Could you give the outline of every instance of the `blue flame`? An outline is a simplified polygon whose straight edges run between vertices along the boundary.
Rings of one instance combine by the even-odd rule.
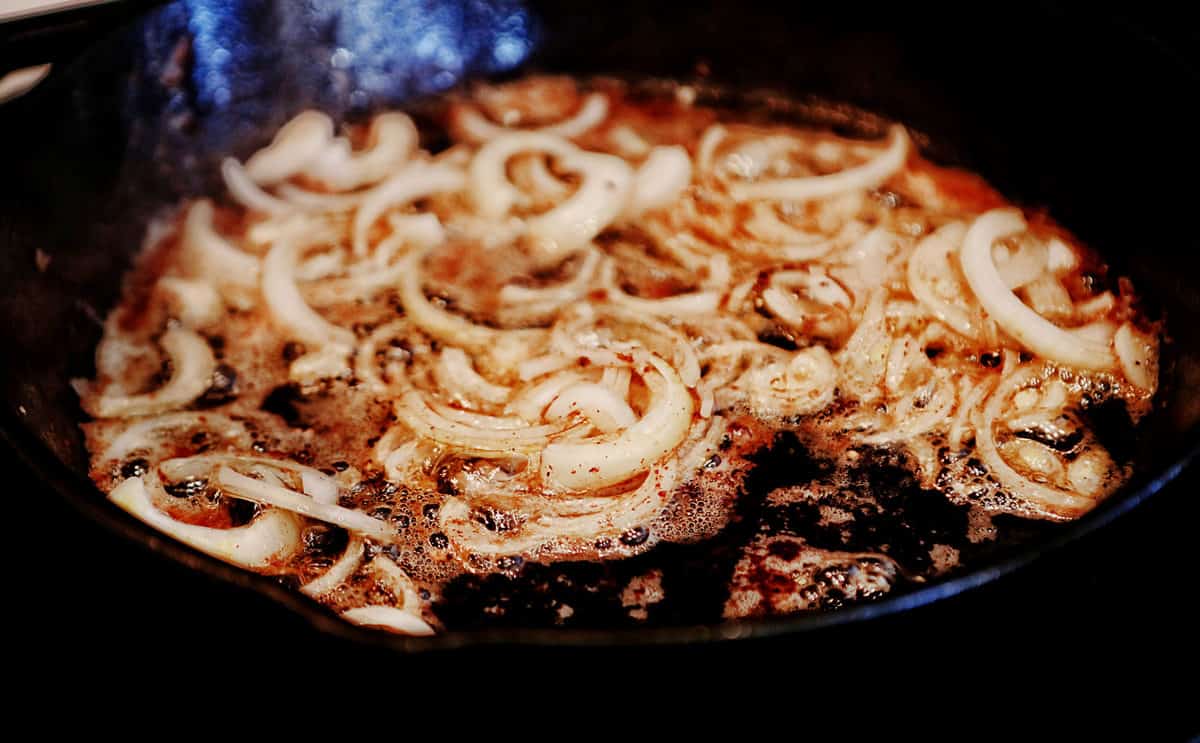
[[[281,2],[266,0],[180,0],[192,42],[193,66],[191,78],[197,103],[205,109],[219,109],[251,100],[284,96],[303,104],[343,110],[381,107],[445,90],[469,76],[495,74],[513,69],[526,60],[535,47],[536,27],[528,11],[517,0],[385,0]]]

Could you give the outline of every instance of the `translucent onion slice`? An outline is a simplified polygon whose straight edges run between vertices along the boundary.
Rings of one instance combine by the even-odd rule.
[[[728,192],[737,201],[765,200],[786,201],[806,201],[825,198],[849,191],[873,188],[885,182],[903,167],[908,157],[910,143],[907,133],[901,125],[891,127],[887,148],[873,159],[861,165],[828,175],[731,183]]]
[[[263,190],[245,171],[241,163],[234,158],[226,158],[221,165],[221,172],[230,195],[249,211],[273,215],[285,215],[298,211],[298,205],[275,197]]]
[[[202,198],[191,205],[184,222],[181,244],[181,261],[189,272],[208,279],[220,285],[234,285],[248,289],[257,289],[260,270],[259,262],[257,258],[238,249],[217,232],[213,223],[214,208],[211,201]]]
[[[170,481],[177,481],[189,478],[207,478],[213,469],[222,465],[235,464],[239,466],[252,468],[256,471],[269,470],[292,473],[300,479],[303,492],[319,503],[336,504],[338,497],[337,483],[333,478],[315,469],[290,460],[232,454],[202,454],[193,456],[174,458],[163,461],[159,466],[159,471]]]
[[[382,180],[402,166],[417,147],[418,133],[412,121],[407,115],[397,112],[388,112],[376,116],[371,122],[366,149],[356,153],[352,152],[349,141],[340,137],[329,142],[321,153],[303,168],[304,173],[336,190],[347,191]]]
[[[636,171],[632,188],[632,193],[624,214],[625,218],[635,218],[647,212],[668,207],[677,200],[690,183],[692,174],[692,163],[686,149],[680,146],[654,147]]]
[[[170,360],[172,373],[168,381],[154,392],[129,396],[105,394],[95,398],[86,398],[83,403],[86,411],[91,415],[98,418],[125,417],[160,413],[187,405],[202,395],[209,388],[216,365],[216,360],[206,340],[194,331],[182,327],[169,329],[162,337],[160,344]]]
[[[221,529],[188,524],[175,520],[154,506],[147,486],[139,476],[125,480],[112,490],[108,497],[112,502],[148,525],[204,553],[238,566],[254,570],[276,567],[284,563],[299,549],[301,542],[299,522],[292,514],[278,510],[266,510],[246,526]],[[151,480],[154,488],[162,488],[156,477]]]
[[[557,123],[533,129],[519,130],[494,124],[473,106],[461,105],[456,112],[456,125],[461,136],[469,142],[482,143],[510,134],[521,131],[571,139],[581,136],[602,123],[608,114],[608,97],[601,93],[593,93],[586,96],[578,111],[569,118]]]
[[[318,111],[308,110],[300,113],[279,129],[271,143],[258,151],[245,162],[244,173],[257,184],[270,185],[286,179],[302,170],[324,152],[333,136],[333,123],[327,115]]]
[[[1094,503],[1092,499],[1034,481],[1020,474],[1003,458],[998,449],[994,433],[994,427],[1008,399],[1021,388],[1036,379],[1038,371],[1036,367],[1027,367],[1012,374],[998,386],[974,421],[977,454],[1001,486],[1012,494],[1050,517],[1066,519],[1077,517],[1091,508]]]
[[[535,384],[526,387],[514,396],[505,409],[506,413],[517,415],[527,421],[541,421],[547,408],[565,388],[583,380],[583,376],[577,372],[565,371],[547,377]]]
[[[617,280],[617,267],[615,261],[607,260],[601,270],[601,283],[605,290],[607,300],[634,311],[667,318],[710,315],[716,311],[721,301],[721,294],[715,291],[696,291],[655,299],[644,298],[631,295],[624,291]]]
[[[318,500],[287,488],[243,475],[226,466],[222,466],[217,472],[216,483],[226,492],[236,497],[275,507],[344,528],[382,542],[394,541],[396,537],[395,530],[386,523],[361,512]]]
[[[372,189],[363,199],[355,215],[352,229],[354,254],[358,257],[365,257],[369,252],[368,231],[387,210],[406,205],[414,201],[434,194],[457,191],[464,187],[465,178],[461,171],[448,165],[413,162],[398,173]]]
[[[586,382],[579,382],[564,388],[545,412],[545,417],[550,420],[564,419],[573,414],[579,414],[586,418],[599,430],[606,433],[612,433],[633,425],[637,419],[634,412],[624,398],[620,397],[609,388],[598,383]]]
[[[893,417],[894,423],[885,430],[864,437],[864,443],[875,445],[889,443],[910,441],[938,428],[947,422],[955,406],[957,394],[953,381],[948,377],[931,380],[930,389],[919,390],[898,403]],[[928,393],[923,404],[919,409],[915,400],[920,396],[924,396]]]
[[[959,249],[967,230],[966,225],[960,222],[952,222],[943,226],[921,240],[909,258],[907,266],[907,281],[910,292],[933,316],[956,332],[968,338],[977,339],[981,336],[981,329],[966,309],[944,298],[938,286],[957,288],[960,282],[948,258]]]
[[[624,360],[618,353],[626,349],[641,347],[668,360],[688,387],[696,386],[700,377],[699,360],[691,343],[680,331],[658,319],[611,303],[596,310],[591,305],[580,305],[564,316],[551,332],[551,346],[570,364],[582,357],[599,366],[617,366],[628,365],[627,355]],[[606,341],[596,330],[601,326],[613,337]]]
[[[541,240],[538,258],[545,264],[557,263],[572,252],[588,243],[619,216],[627,203],[634,179],[631,167],[620,157],[581,150],[565,140],[544,134],[523,132],[504,135],[489,142],[477,152],[470,166],[468,186],[474,203],[481,214],[490,219],[500,219],[521,201],[521,193],[508,179],[506,164],[516,154],[528,152],[543,152],[555,157],[558,167],[581,176],[581,184],[570,197],[550,210],[527,220],[530,233]]]
[[[528,287],[515,284],[506,284],[500,291],[499,297],[502,303],[511,305],[522,304],[550,308],[555,308],[580,297],[585,293],[601,260],[601,252],[590,244],[583,252],[584,258],[575,275],[563,283],[547,287]]]
[[[586,497],[582,498],[562,497],[551,501],[556,507],[540,514],[541,503],[528,505],[531,512],[516,530],[501,532],[490,531],[471,516],[471,505],[461,498],[449,499],[439,512],[439,524],[455,544],[465,551],[488,556],[519,554],[537,554],[540,559],[554,560],[554,552],[545,550],[548,543],[566,540],[585,540],[590,543],[603,535],[618,535],[634,527],[648,525],[662,510],[678,479],[678,464],[673,457],[652,468],[639,487],[624,494],[601,498]]]
[[[306,595],[313,598],[318,598],[332,591],[351,577],[361,564],[364,552],[365,542],[356,534],[351,534],[343,554],[320,576],[301,586],[299,590]]]
[[[358,207],[367,192],[362,191],[351,193],[326,193],[307,190],[291,183],[286,182],[278,185],[275,190],[281,199],[295,206],[296,210],[310,212],[348,212]]]
[[[399,298],[410,321],[429,335],[445,343],[463,348],[472,353],[485,356],[498,366],[507,369],[527,358],[529,347],[545,334],[541,331],[525,329],[504,331],[477,324],[435,305],[426,298],[422,284],[423,261],[430,251],[417,249],[410,253],[401,263],[403,271],[399,287]]]
[[[443,349],[434,368],[434,377],[441,390],[451,397],[463,400],[499,404],[504,403],[512,394],[511,388],[493,383],[482,377],[475,369],[466,353],[460,349],[451,347]]]
[[[346,610],[340,615],[344,619],[357,625],[386,630],[399,634],[413,636],[431,636],[435,634],[435,630],[421,618],[408,610],[379,605],[373,605]]]
[[[386,339],[401,337],[410,329],[411,325],[405,318],[380,326],[361,343],[355,356],[354,370],[356,378],[363,384],[377,392],[385,390],[390,387],[408,383],[404,378],[405,365],[402,361],[385,362],[384,368],[392,379],[385,381],[377,368],[377,355],[380,343]]]
[[[973,292],[990,317],[1007,333],[1027,348],[1047,359],[1073,367],[1091,370],[1109,370],[1116,362],[1107,344],[1056,326],[1025,305],[1007,286],[996,269],[992,256],[992,246],[998,239],[1026,230],[1026,222],[1018,211],[1009,209],[996,209],[979,216],[967,231],[961,253],[962,269]]]
[[[173,298],[173,315],[186,327],[195,329],[213,325],[221,318],[224,308],[220,295],[212,284],[208,280],[186,279],[167,276],[159,280],[158,287],[168,292]]]
[[[678,447],[686,435],[694,412],[694,401],[688,389],[674,369],[659,357],[639,349],[633,351],[635,368],[652,367],[653,372],[642,377],[650,391],[650,401],[641,419],[610,440],[597,443],[553,442],[545,447],[541,464],[542,481],[551,489],[561,491],[577,491],[615,485],[645,471]]]
[[[262,293],[274,320],[296,339],[313,346],[338,345],[349,351],[355,340],[353,333],[326,320],[306,303],[296,283],[295,273],[297,264],[304,245],[295,234],[288,234],[275,242],[264,259],[262,277]]]
[[[1158,338],[1140,331],[1127,321],[1119,327],[1114,336],[1114,346],[1121,370],[1127,379],[1142,390],[1153,394],[1157,387],[1158,379]]]
[[[398,420],[407,426],[418,436],[482,455],[511,454],[539,450],[553,436],[566,430],[564,423],[557,423],[519,428],[485,427],[450,420],[430,408],[420,393],[410,389],[395,403],[395,413]]]
[[[833,400],[837,382],[837,369],[827,349],[821,346],[814,346],[798,352],[787,362],[774,362],[750,368],[737,382],[735,386],[747,390],[749,404],[756,414],[766,419],[807,415],[824,410]]]

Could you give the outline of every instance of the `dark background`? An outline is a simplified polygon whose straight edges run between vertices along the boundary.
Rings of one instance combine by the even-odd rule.
[[[783,688],[793,703],[771,712],[802,729],[814,714],[855,726],[884,700],[914,697],[905,717],[941,713],[948,705],[978,716],[980,731],[1021,713],[1087,722],[1102,729],[1111,721],[1137,724],[1140,739],[1178,739],[1196,730],[1197,681],[1200,562],[1196,549],[1198,467],[1110,526],[993,584],[901,615],[789,638],[692,647],[589,650],[512,648],[475,649],[411,657],[387,656],[315,633],[301,619],[253,594],[232,609],[224,585],[111,537],[53,494],[1,445],[6,543],[4,603],[9,621],[7,667],[26,689],[90,696],[121,688],[118,679],[132,678],[164,695],[202,692],[194,684],[199,677],[219,673],[246,690],[265,669],[298,690],[318,686],[356,695],[369,688],[407,695],[422,689],[457,695],[481,695],[522,706],[560,684],[617,680],[617,702],[637,688]],[[1177,10],[1142,6],[1126,10],[1129,19],[1188,65],[1200,63],[1200,37]],[[14,62],[36,48],[69,58],[75,40],[88,38],[87,18],[34,48],[28,34],[6,37],[0,26],[0,61]],[[819,696],[836,700],[819,714],[806,709]],[[367,679],[375,672],[387,679],[382,687]]]

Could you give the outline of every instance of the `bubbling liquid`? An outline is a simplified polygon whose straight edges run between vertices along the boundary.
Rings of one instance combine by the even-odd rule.
[[[1131,475],[1090,424],[1089,411],[1107,405],[1136,422],[1150,409],[1156,389],[1160,326],[1142,315],[1129,281],[1107,281],[1099,258],[1047,218],[1015,208],[977,177],[926,162],[901,125],[860,140],[699,102],[690,87],[639,89],[615,81],[539,77],[448,96],[423,130],[398,111],[340,130],[321,112],[303,111],[248,160],[223,162],[227,194],[184,204],[152,232],[96,352],[97,378],[79,383],[94,480],[115,504],[174,538],[245,569],[276,576],[354,623],[415,635],[483,626],[672,624],[830,609],[879,597],[984,562],[997,548],[1088,512]],[[436,154],[419,145],[448,139]]]

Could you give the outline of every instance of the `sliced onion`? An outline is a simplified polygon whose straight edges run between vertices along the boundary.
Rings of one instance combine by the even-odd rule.
[[[356,256],[365,257],[368,253],[368,232],[380,216],[390,209],[406,205],[414,201],[434,194],[457,191],[463,187],[465,179],[461,171],[443,164],[433,164],[413,162],[395,175],[372,189],[363,199],[354,217],[353,230],[353,251]]]
[[[988,395],[995,383],[991,376],[973,384],[969,378],[963,377],[960,382],[959,406],[952,419],[948,441],[951,451],[956,451],[960,449],[967,432],[970,428],[975,415],[975,411],[980,402]]]
[[[606,293],[606,299],[627,309],[655,316],[670,318],[710,315],[716,311],[720,303],[721,295],[715,291],[702,291],[690,292],[657,299],[649,299],[631,295],[624,291],[617,280],[615,261],[607,260],[601,269],[602,283]]]
[[[1007,286],[1015,291],[1035,281],[1045,273],[1047,268],[1047,247],[1040,242],[1022,241],[1015,251],[1001,245],[994,245],[992,250],[993,260],[997,271]]]
[[[185,406],[204,394],[210,386],[216,363],[213,353],[205,339],[193,331],[185,328],[170,328],[162,337],[160,343],[171,362],[172,372],[170,379],[158,389],[150,393],[128,396],[107,394],[84,401],[84,407],[90,415],[99,418],[123,417],[154,414]]]
[[[806,201],[825,198],[849,191],[873,188],[883,183],[903,168],[909,153],[909,137],[902,126],[893,126],[890,131],[890,140],[885,150],[873,159],[861,165],[828,175],[764,180],[753,182],[741,182],[730,184],[729,189],[730,195],[737,201],[764,200],[789,201]]]
[[[240,162],[233,158],[226,158],[221,165],[221,171],[230,195],[243,206],[250,211],[274,215],[285,215],[298,211],[298,206],[271,195],[258,186],[245,171]]]
[[[430,250],[415,250],[402,261],[403,275],[399,287],[400,300],[409,319],[422,330],[440,341],[463,348],[473,353],[486,355],[499,366],[506,368],[512,367],[528,356],[528,347],[543,335],[539,330],[516,330],[502,331],[477,324],[436,306],[426,298],[422,285],[422,264]]]
[[[678,199],[691,181],[692,163],[686,149],[680,146],[655,147],[636,171],[629,201],[624,214],[625,218],[635,218],[646,212],[668,207]]]
[[[335,345],[343,347],[347,352],[354,344],[355,338],[351,331],[331,323],[323,318],[305,302],[296,283],[295,271],[304,244],[295,235],[288,235],[275,242],[264,259],[262,277],[262,293],[274,320],[291,335],[302,342],[314,346]]]
[[[824,409],[833,401],[837,383],[837,369],[827,349],[821,346],[814,346],[798,352],[787,363],[775,362],[750,368],[737,382],[736,386],[747,390],[749,406],[761,417],[770,418],[808,415]]]
[[[434,369],[434,377],[442,391],[452,398],[496,404],[503,404],[512,394],[511,388],[495,384],[485,379],[475,370],[469,357],[461,349],[450,347],[443,350]]]
[[[634,360],[637,366],[651,365],[655,373],[643,377],[652,397],[642,418],[613,439],[598,443],[575,443],[555,442],[547,445],[542,455],[542,481],[554,490],[574,491],[614,485],[645,471],[672,451],[681,443],[690,425],[694,407],[692,396],[675,370],[659,357],[641,350],[633,350]]]
[[[415,149],[418,141],[418,133],[412,121],[407,115],[397,112],[388,112],[376,116],[372,121],[368,134],[368,147],[361,152],[353,153],[347,140],[338,138],[329,143],[322,153],[304,167],[304,173],[336,190],[350,190],[382,180],[403,165]]]
[[[714,124],[705,130],[697,146],[697,168],[701,173],[710,174],[714,173],[714,158],[717,149],[727,136],[727,131],[725,127],[719,124]]]
[[[894,422],[885,430],[864,437],[864,443],[875,445],[897,442],[908,442],[937,429],[947,422],[956,402],[957,393],[953,381],[947,376],[931,380],[924,390],[919,390],[898,403],[893,418]],[[928,391],[924,406],[918,409],[916,403],[916,397],[924,395]]]
[[[148,525],[206,554],[244,568],[258,570],[276,567],[284,563],[299,549],[301,540],[299,523],[293,515],[284,511],[267,510],[246,526],[224,529],[205,527],[177,521],[155,507],[151,499],[149,489],[139,476],[122,481],[108,496],[109,500]],[[155,477],[152,487],[162,488]]]
[[[385,381],[376,368],[376,355],[381,341],[403,335],[409,330],[410,324],[405,318],[380,326],[360,344],[355,357],[354,372],[359,381],[375,391],[382,391],[403,382],[404,363],[387,364],[385,368],[392,377],[390,383]]]
[[[1036,313],[1044,318],[1069,319],[1075,315],[1075,307],[1072,302],[1069,294],[1058,278],[1050,274],[1044,274],[1034,280],[1025,284],[1021,290],[1027,301],[1027,305]]]
[[[609,132],[609,141],[627,157],[644,157],[651,149],[651,145],[631,126],[622,124],[611,128]]]
[[[169,442],[179,431],[193,431],[199,429],[213,435],[215,439],[248,444],[245,425],[219,413],[185,411],[162,414],[146,419],[134,419],[129,426],[113,439],[96,460],[100,462],[118,462],[132,452],[147,449],[154,445],[150,443],[166,434]]]
[[[186,328],[203,328],[217,322],[223,314],[224,307],[220,295],[211,283],[205,280],[185,279],[167,276],[160,279],[157,285],[171,294],[174,298],[174,315]]]
[[[350,349],[335,342],[334,344],[322,346],[295,359],[289,366],[288,374],[290,381],[296,382],[303,386],[314,384],[323,379],[347,378],[352,372],[347,357]]]
[[[869,400],[877,396],[886,372],[886,364],[891,345],[891,338],[885,325],[884,306],[885,291],[878,290],[872,293],[859,324],[838,355],[839,364],[842,374],[842,384],[844,391],[861,400]]]
[[[548,438],[564,431],[564,425],[560,423],[520,428],[503,428],[472,426],[461,422],[449,420],[431,409],[417,391],[408,391],[395,404],[395,413],[398,420],[406,425],[418,436],[482,455],[504,454],[508,455],[537,450],[546,445]]]
[[[240,474],[227,466],[222,466],[217,472],[216,483],[226,492],[236,497],[271,506],[341,527],[379,541],[387,542],[394,541],[396,537],[395,530],[386,523],[362,512],[323,502],[284,487]]]
[[[575,275],[563,283],[548,287],[529,287],[513,284],[506,284],[499,293],[500,302],[511,305],[522,304],[554,310],[566,303],[579,298],[585,293],[596,269],[600,265],[601,253],[593,246],[589,245],[583,252],[584,258]]]
[[[259,150],[245,162],[244,172],[255,184],[270,185],[286,179],[302,170],[322,153],[333,136],[333,123],[327,115],[318,111],[308,110],[300,113],[279,129],[270,145]]]
[[[433,412],[449,421],[482,430],[492,430],[509,431],[528,428],[527,422],[520,417],[500,415],[493,415],[451,406],[431,399],[426,399],[426,404]]]
[[[774,206],[769,203],[762,202],[751,205],[751,215],[741,227],[755,239],[751,241],[736,241],[733,246],[745,253],[757,253],[786,262],[802,262],[816,260],[824,256],[859,233],[861,226],[853,222],[846,225],[837,235],[831,236],[821,233],[814,233],[796,228],[780,218]]]
[[[974,423],[976,434],[976,452],[1000,485],[1016,497],[1035,507],[1045,515],[1056,518],[1073,518],[1089,510],[1094,503],[1090,498],[1074,494],[1028,479],[1011,467],[1000,454],[997,448],[993,428],[1008,398],[1019,389],[1036,378],[1037,368],[1027,367],[1006,378],[995,390]]]
[[[346,547],[341,557],[335,562],[320,576],[301,586],[299,590],[306,595],[313,598],[318,598],[329,593],[347,581],[361,565],[365,544],[361,537],[356,534],[351,534]]]
[[[632,528],[649,524],[662,510],[678,479],[678,466],[673,457],[654,467],[636,489],[621,495],[602,498],[583,498],[561,497],[551,501],[557,506],[547,515],[536,514],[524,520],[516,531],[491,532],[471,517],[471,505],[460,498],[447,500],[439,512],[439,524],[456,545],[469,552],[489,556],[520,554],[536,554],[541,559],[554,559],[554,553],[546,549],[550,542],[561,543],[565,540],[585,540],[589,543],[606,534],[616,536]],[[565,555],[569,557],[572,551],[566,550]]]
[[[238,249],[217,233],[213,223],[213,206],[211,200],[201,199],[192,204],[188,211],[184,224],[181,243],[183,265],[196,275],[210,280],[220,285],[229,284],[248,289],[257,289],[260,268],[258,259]]]
[[[563,389],[583,380],[582,375],[572,370],[551,375],[536,384],[524,388],[506,405],[505,412],[519,416],[527,421],[541,421],[547,408],[557,397]]]
[[[399,634],[413,636],[431,636],[435,634],[435,630],[421,618],[408,610],[378,605],[373,605],[346,610],[340,616],[353,624],[391,631]]]
[[[580,150],[565,140],[544,134],[524,132],[504,135],[493,140],[482,147],[471,162],[469,186],[473,201],[482,215],[491,219],[499,219],[521,200],[521,194],[507,179],[506,164],[515,155],[524,152],[544,152],[552,155],[563,170],[580,174],[581,182],[575,193],[553,209],[528,220],[530,233],[545,242],[537,247],[542,264],[554,264],[591,240],[618,217],[626,205],[633,183],[633,170],[619,157]]]
[[[308,212],[347,212],[357,208],[369,191],[363,191],[352,193],[327,193],[312,191],[286,182],[278,185],[275,190],[280,198],[291,204],[298,210]]]
[[[576,360],[582,356],[598,366],[624,365],[616,351],[641,347],[669,360],[687,387],[693,387],[700,379],[700,365],[693,346],[682,333],[662,321],[619,306],[608,305],[598,310],[584,304],[566,316],[551,330],[551,344],[565,359]],[[606,320],[613,339],[607,342],[597,331],[598,323]]]
[[[557,123],[533,129],[521,130],[496,125],[487,119],[474,107],[463,105],[458,109],[456,123],[460,133],[466,140],[475,143],[482,143],[516,132],[534,133],[571,139],[581,136],[603,122],[608,113],[608,97],[601,93],[592,93],[587,96],[577,112],[569,118]]]
[[[609,388],[600,384],[589,382],[580,382],[571,385],[562,390],[545,412],[545,417],[550,420],[564,419],[575,412],[588,419],[598,430],[607,433],[618,431],[634,424],[637,418],[628,403]]]
[[[943,298],[943,292],[938,290],[939,286],[952,287],[957,291],[959,281],[949,260],[949,256],[957,251],[967,231],[966,225],[960,222],[950,222],[921,240],[909,258],[907,269],[907,281],[910,292],[933,316],[956,332],[968,338],[977,339],[981,336],[981,329],[965,308]]]
[[[1119,327],[1114,336],[1114,346],[1121,370],[1127,379],[1143,391],[1153,394],[1157,387],[1158,377],[1158,337],[1140,332],[1131,323],[1127,322]]]
[[[1092,370],[1107,370],[1115,366],[1115,360],[1107,345],[1082,337],[1077,333],[1058,327],[1040,316],[1021,302],[1005,284],[996,269],[991,254],[993,244],[999,239],[1026,229],[1025,221],[1018,211],[1006,209],[988,211],[976,219],[966,234],[961,253],[962,268],[970,287],[989,316],[1007,333],[1027,348],[1047,359],[1074,367]]]

